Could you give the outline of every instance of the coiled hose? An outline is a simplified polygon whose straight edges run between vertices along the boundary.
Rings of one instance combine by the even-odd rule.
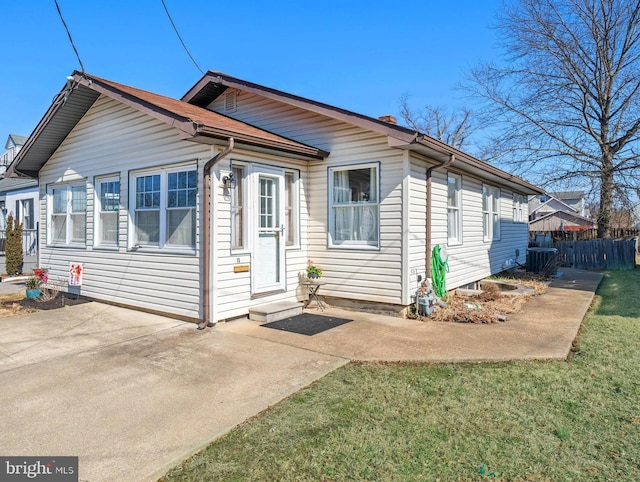
[[[449,270],[448,265],[448,259],[443,261],[441,255],[441,250],[440,245],[436,245],[432,250],[431,265],[431,273],[433,289],[438,298],[445,298],[447,294],[445,280],[446,274]]]

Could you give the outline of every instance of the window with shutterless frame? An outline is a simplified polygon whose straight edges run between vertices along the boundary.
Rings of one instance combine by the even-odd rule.
[[[463,242],[462,235],[462,179],[460,175],[448,173],[447,178],[447,224],[448,244],[460,244]]]
[[[119,176],[106,176],[95,179],[95,211],[94,220],[95,224],[94,235],[94,245],[98,247],[117,247],[119,243],[119,221],[120,199],[120,181]]]
[[[342,166],[329,168],[328,173],[329,208],[329,247],[334,247],[354,249],[379,248],[379,163],[366,163],[366,164]]]
[[[198,178],[196,165],[171,167],[154,170],[148,170],[131,173],[130,204],[130,211],[133,228],[131,247],[138,248],[157,248],[171,250],[196,250],[196,215],[198,188]]]
[[[500,220],[500,189],[496,187],[484,184],[483,183],[482,194],[483,230],[483,235],[484,241],[491,241],[500,240],[501,223]]]
[[[86,246],[86,210],[87,206],[86,191],[86,181],[81,181],[48,185],[47,190],[47,244],[61,246]]]

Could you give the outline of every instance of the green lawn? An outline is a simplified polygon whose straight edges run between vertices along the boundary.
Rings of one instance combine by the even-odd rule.
[[[640,270],[625,272],[607,272],[595,304],[584,324],[570,362],[533,362],[465,365],[404,365],[352,364],[338,370],[228,434],[165,476],[167,481],[181,480],[268,481],[452,480],[603,481],[640,481]]]

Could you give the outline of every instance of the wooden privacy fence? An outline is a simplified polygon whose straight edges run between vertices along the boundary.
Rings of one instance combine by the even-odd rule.
[[[629,270],[635,268],[638,239],[639,238],[614,239],[603,239],[572,241],[556,241],[555,246],[558,250],[559,261],[559,265],[569,266],[580,269],[600,269]]]
[[[529,231],[530,240],[533,241],[538,236],[545,235],[550,236],[553,241],[586,240],[594,240],[598,239],[597,229],[581,229],[577,230],[549,231]],[[610,237],[614,239],[632,236],[636,237],[640,235],[640,228],[611,228],[610,233]]]

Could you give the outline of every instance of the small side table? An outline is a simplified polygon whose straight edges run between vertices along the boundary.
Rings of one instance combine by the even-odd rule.
[[[304,302],[303,308],[307,308],[307,307],[313,299],[316,301],[318,309],[324,311],[326,307],[319,297],[319,291],[322,285],[326,284],[326,281],[315,280],[309,279],[305,279],[301,281],[301,285],[307,288],[308,295],[308,299]]]

